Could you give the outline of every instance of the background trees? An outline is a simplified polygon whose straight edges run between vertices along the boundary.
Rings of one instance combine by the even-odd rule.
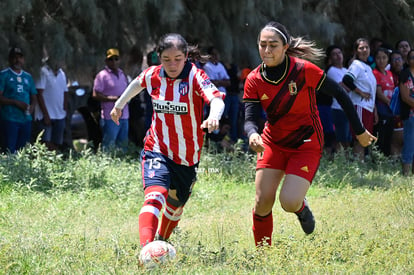
[[[124,58],[124,65],[131,74],[137,73],[142,54],[146,54],[161,35],[170,32],[178,32],[184,35],[188,41],[203,48],[214,44],[221,52],[222,58],[235,60],[239,65],[258,64],[258,54],[255,46],[258,31],[268,20],[275,20],[285,24],[294,36],[306,36],[316,41],[321,48],[333,43],[337,43],[345,47],[346,52],[350,54],[349,48],[354,40],[359,37],[380,37],[393,46],[396,41],[403,38],[414,42],[413,22],[414,0],[286,0],[229,0],[225,1],[187,0],[5,0],[0,2],[0,63],[3,67],[7,65],[7,51],[13,45],[20,45],[26,52],[26,69],[36,75],[43,57],[65,60],[68,78],[84,81],[91,81],[96,71],[102,67],[105,50],[110,47],[119,47]]]

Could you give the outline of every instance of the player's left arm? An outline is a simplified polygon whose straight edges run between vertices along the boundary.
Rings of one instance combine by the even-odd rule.
[[[331,96],[335,97],[335,98],[341,106],[347,116],[359,142],[364,146],[368,146],[378,138],[375,137],[365,129],[360,120],[351,100],[344,89],[337,83],[330,78],[326,78],[321,84],[319,90],[317,91],[325,94]]]
[[[224,110],[225,105],[223,99],[220,97],[214,97],[210,102],[210,111],[209,115],[206,120],[203,121],[200,127],[202,129],[207,129],[208,133],[210,133],[219,128],[219,123]]]

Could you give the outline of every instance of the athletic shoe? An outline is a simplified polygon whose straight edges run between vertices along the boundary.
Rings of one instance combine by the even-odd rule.
[[[154,241],[158,240],[163,241],[167,241],[157,233],[156,234],[155,238],[154,236]]]
[[[315,220],[311,210],[309,207],[307,200],[305,198],[304,203],[305,205],[303,209],[300,213],[295,213],[297,216],[300,222],[301,226],[303,230],[306,234],[310,234],[314,231],[315,225]]]

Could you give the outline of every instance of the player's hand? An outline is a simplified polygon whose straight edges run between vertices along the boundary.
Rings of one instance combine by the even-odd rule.
[[[366,130],[365,132],[361,134],[356,136],[356,137],[360,144],[364,147],[366,147],[377,141],[377,138],[370,133],[370,132]]]
[[[258,133],[253,133],[255,134],[250,135],[249,140],[249,144],[253,151],[260,153],[264,151],[265,149],[263,143],[263,141],[261,137]]]
[[[203,121],[200,127],[202,129],[207,129],[208,133],[210,133],[219,128],[219,120],[211,118],[207,118],[207,119]]]
[[[122,110],[114,107],[111,111],[110,114],[111,117],[114,122],[118,125],[119,125],[119,118],[120,118],[122,114]]]

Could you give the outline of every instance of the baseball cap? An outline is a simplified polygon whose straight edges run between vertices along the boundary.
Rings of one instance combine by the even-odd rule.
[[[111,48],[107,50],[106,54],[106,58],[108,59],[114,56],[119,56],[119,50],[114,48]]]
[[[17,56],[15,55],[19,55],[23,56],[24,55],[22,49],[18,47],[15,47],[11,48],[11,49],[9,53],[9,58],[12,57]]]

